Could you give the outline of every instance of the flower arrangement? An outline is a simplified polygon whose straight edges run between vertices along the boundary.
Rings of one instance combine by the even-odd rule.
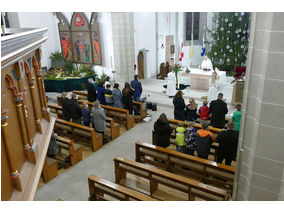
[[[234,69],[233,74],[234,80],[230,83],[234,83],[236,81],[240,80],[244,80],[243,77],[245,76],[246,72],[246,67],[238,66],[237,65]]]

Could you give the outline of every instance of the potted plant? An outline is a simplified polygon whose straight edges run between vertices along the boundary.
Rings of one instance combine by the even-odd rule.
[[[181,68],[179,64],[175,64],[173,68],[174,73],[175,71],[176,81],[176,87],[178,87],[178,75],[177,75]]]
[[[50,57],[49,57],[51,61],[51,66],[52,68],[59,67],[64,67],[65,63],[65,61],[63,55],[60,51],[56,51],[52,53],[51,53]]]

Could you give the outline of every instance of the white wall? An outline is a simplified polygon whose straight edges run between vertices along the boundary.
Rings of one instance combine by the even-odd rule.
[[[21,28],[42,28],[47,27],[48,29],[47,33],[48,39],[42,46],[42,66],[44,67],[46,66],[49,70],[49,68],[51,64],[49,57],[52,52],[56,51],[61,50],[58,31],[57,22],[57,18],[50,12],[20,12],[18,13],[19,23]]]
[[[147,72],[145,76],[145,78],[149,78],[155,75],[157,71],[156,68],[156,45],[155,32],[156,34],[155,27],[155,13],[145,13],[137,12],[139,13],[134,13],[134,31],[135,53],[135,64],[138,65],[137,58],[139,51],[140,50],[145,49],[150,51],[147,51]]]

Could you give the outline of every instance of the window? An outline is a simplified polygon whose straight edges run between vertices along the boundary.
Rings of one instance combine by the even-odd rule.
[[[190,45],[191,37],[193,33],[193,36],[194,44],[201,44],[202,42],[203,34],[205,31],[205,27],[207,24],[207,13],[201,12],[187,12],[185,13],[184,14],[184,44],[186,45]]]
[[[199,40],[199,29],[200,13],[198,12],[193,12],[195,13],[189,12],[187,12],[186,15],[186,40],[191,40],[191,38],[192,32],[193,34],[193,40]],[[192,24],[193,25],[193,33],[192,31]],[[192,17],[193,15],[193,19],[192,21]]]

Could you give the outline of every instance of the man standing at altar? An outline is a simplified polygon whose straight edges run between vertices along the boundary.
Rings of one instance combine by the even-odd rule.
[[[212,72],[213,68],[211,60],[207,57],[207,54],[204,58],[204,59],[201,64],[202,71],[203,70],[210,71],[211,70]]]
[[[175,96],[176,92],[176,79],[174,71],[173,70],[169,73],[168,74],[167,90],[167,93],[166,91],[167,96],[171,97]]]

